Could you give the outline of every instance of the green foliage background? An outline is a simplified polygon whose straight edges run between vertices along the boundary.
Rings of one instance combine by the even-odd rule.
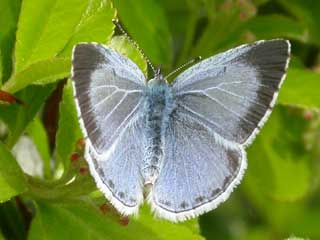
[[[116,0],[112,2],[106,0],[0,0],[0,88],[20,98],[25,105],[9,104],[0,104],[1,131],[0,137],[0,239],[182,239],[283,239],[295,236],[311,239],[320,239],[320,27],[320,1],[308,0]],[[116,214],[98,191],[86,170],[78,140],[81,136],[74,105],[71,85],[69,81],[71,49],[75,43],[93,41],[107,44],[130,57],[147,73],[146,63],[135,48],[124,38],[114,33],[114,28],[111,19],[119,17],[124,27],[155,65],[161,64],[166,74],[193,57],[200,55],[206,57],[235,46],[260,39],[287,38],[292,42],[292,59],[287,78],[280,92],[278,103],[266,125],[253,144],[248,149],[248,168],[243,181],[227,202],[215,210],[197,219],[177,224],[153,218],[147,205],[143,207],[138,218],[132,217],[126,226],[127,219]],[[12,153],[12,149],[22,135],[29,137],[35,145],[43,163],[43,177],[36,177],[23,173]],[[79,153],[79,160],[71,162],[70,156],[77,157]]]

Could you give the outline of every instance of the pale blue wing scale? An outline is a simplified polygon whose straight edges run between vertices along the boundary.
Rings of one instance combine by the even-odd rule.
[[[109,149],[102,154],[96,154],[90,147],[86,153],[86,159],[89,159],[90,170],[99,188],[117,209],[120,212],[125,215],[133,214],[137,214],[139,206],[143,200],[143,180],[141,174],[141,170],[145,154],[144,150],[146,145],[146,139],[144,133],[143,121],[140,119],[136,119],[126,128],[124,132]]]
[[[267,119],[278,95],[278,91],[285,77],[289,61],[290,51],[290,44],[287,40],[277,40],[261,41],[251,44],[243,45],[225,52],[209,58],[199,63],[188,69],[177,77],[173,84],[173,89],[176,95],[177,105],[184,109],[204,123],[209,126],[224,139],[239,143],[245,146],[252,142],[256,134]]]
[[[154,184],[149,200],[156,215],[172,221],[182,221],[199,215],[215,208],[222,202],[226,200],[233,189],[240,181],[246,167],[245,153],[242,147],[236,144],[230,143],[228,148],[224,147],[216,140],[213,132],[188,114],[189,113],[181,109],[172,116],[168,127],[165,134],[164,155],[160,173]]]
[[[143,126],[139,119],[142,102],[142,97],[146,88],[146,81],[144,75],[134,63],[129,59],[119,54],[115,51],[105,46],[98,44],[79,44],[73,49],[72,72],[72,77],[75,95],[75,98],[80,124],[86,140],[86,159],[90,166],[90,170],[99,188],[119,211],[124,214],[131,214],[137,212],[142,199],[142,190],[141,183],[142,179],[140,173],[141,162],[144,157],[142,150],[144,146]]]

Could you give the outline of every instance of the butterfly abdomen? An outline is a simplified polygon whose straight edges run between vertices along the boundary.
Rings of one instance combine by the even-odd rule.
[[[145,100],[145,115],[146,127],[147,145],[143,168],[142,171],[145,183],[150,183],[152,184],[158,175],[160,168],[161,163],[163,156],[163,133],[166,126],[174,104],[170,88],[165,82],[162,82],[150,85]]]

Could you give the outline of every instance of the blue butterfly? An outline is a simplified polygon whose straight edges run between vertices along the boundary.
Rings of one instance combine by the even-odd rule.
[[[290,44],[288,40],[277,39],[266,41],[260,41],[238,47],[199,62],[183,72],[170,84],[160,71],[156,71],[154,78],[148,81],[135,63],[108,47],[100,44],[88,43],[74,46],[72,75],[76,104],[82,129],[86,139],[85,157],[89,164],[91,173],[100,189],[120,213],[127,215],[136,213],[144,199],[143,194],[144,186],[148,185],[150,189],[148,201],[157,216],[173,221],[183,221],[214,209],[228,198],[233,189],[240,183],[247,165],[245,147],[251,143],[269,116],[276,101],[279,89],[286,75],[290,56]]]

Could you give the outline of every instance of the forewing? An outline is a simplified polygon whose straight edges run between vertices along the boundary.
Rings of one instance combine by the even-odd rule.
[[[232,141],[245,145],[249,144],[267,119],[269,115],[277,97],[279,88],[284,80],[289,61],[290,49],[290,45],[289,41],[283,40],[269,40],[241,46],[230,50],[207,59],[199,63],[188,69],[176,78],[173,84],[173,88],[175,92],[178,105],[183,108],[200,121],[208,126],[223,138]]]
[[[99,44],[79,44],[74,48],[73,55],[73,68],[72,77],[79,120],[86,140],[86,150],[85,157],[89,164],[91,173],[100,189],[117,209],[124,214],[129,214],[137,212],[139,203],[141,203],[142,195],[141,179],[140,172],[141,162],[144,156],[142,152],[144,141],[142,121],[139,121],[139,112],[143,93],[146,86],[145,79],[142,73],[135,64],[128,59],[120,55],[111,49]]]
[[[165,134],[164,157],[159,176],[156,180],[151,193],[150,192],[149,200],[156,215],[174,221],[182,221],[199,215],[215,208],[222,202],[226,200],[233,189],[240,181],[246,167],[245,153],[241,146],[230,143],[228,148],[216,142],[214,133],[208,128],[182,111],[173,115]]]
[[[82,120],[83,124],[82,128],[86,138],[90,140],[94,149],[98,153],[102,153],[108,149],[139,110],[142,95],[145,88],[145,79],[142,73],[132,61],[111,49],[99,44],[79,44],[74,48],[72,66],[73,66],[72,73],[76,102],[78,107],[79,116]]]

